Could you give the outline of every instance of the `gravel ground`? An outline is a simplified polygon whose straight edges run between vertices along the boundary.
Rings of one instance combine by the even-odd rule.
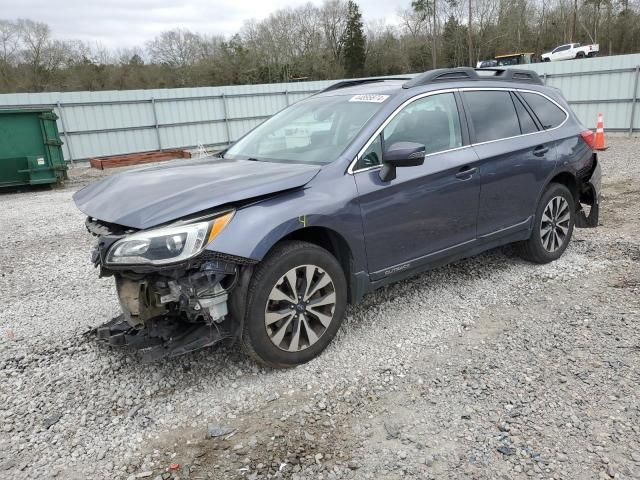
[[[70,200],[73,192],[87,181],[109,174],[76,167],[66,188],[0,195],[0,289],[3,301],[0,322],[0,475],[6,478],[152,478],[204,478],[383,479],[410,478],[640,478],[640,175],[638,165],[640,139],[612,138],[610,150],[600,155],[605,180],[600,228],[577,231],[564,257],[551,265],[537,266],[522,261],[507,247],[439,269],[368,295],[363,304],[351,308],[337,337],[322,357],[294,370],[274,371],[261,368],[230,347],[220,347],[151,365],[140,365],[120,352],[104,350],[84,338],[81,333],[117,314],[119,308],[111,278],[99,280],[88,259],[93,240],[84,230],[83,217]]]

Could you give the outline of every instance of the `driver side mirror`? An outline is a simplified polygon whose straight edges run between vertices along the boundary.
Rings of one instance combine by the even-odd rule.
[[[426,146],[421,144],[412,142],[397,142],[389,146],[383,154],[382,167],[379,176],[382,181],[390,181],[396,179],[396,167],[402,167],[419,166],[423,164],[426,154]]]

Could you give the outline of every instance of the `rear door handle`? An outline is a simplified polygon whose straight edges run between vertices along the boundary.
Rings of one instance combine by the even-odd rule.
[[[541,145],[537,147],[536,147],[533,152],[535,156],[544,156],[549,150],[549,148],[547,146]]]
[[[456,178],[461,179],[467,179],[477,172],[477,168],[473,167],[465,166],[460,169],[456,174]]]

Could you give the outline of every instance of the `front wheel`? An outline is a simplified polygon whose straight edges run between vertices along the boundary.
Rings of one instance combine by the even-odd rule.
[[[319,355],[330,343],[342,322],[347,301],[347,287],[344,273],[337,259],[325,249],[309,243],[298,241],[286,241],[276,247],[255,270],[249,286],[247,311],[242,334],[242,343],[245,351],[259,362],[274,368],[292,367],[309,361]]]
[[[548,263],[557,259],[564,253],[571,239],[575,221],[575,206],[573,197],[568,188],[562,184],[552,183],[547,187],[540,200],[536,213],[534,224],[530,238],[520,244],[520,252],[522,257],[532,262],[541,264]]]

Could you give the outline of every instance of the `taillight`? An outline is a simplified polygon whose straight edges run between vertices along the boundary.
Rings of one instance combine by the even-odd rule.
[[[595,137],[594,133],[590,130],[586,130],[582,132],[581,133],[581,137],[583,140],[591,150],[595,150]]]

